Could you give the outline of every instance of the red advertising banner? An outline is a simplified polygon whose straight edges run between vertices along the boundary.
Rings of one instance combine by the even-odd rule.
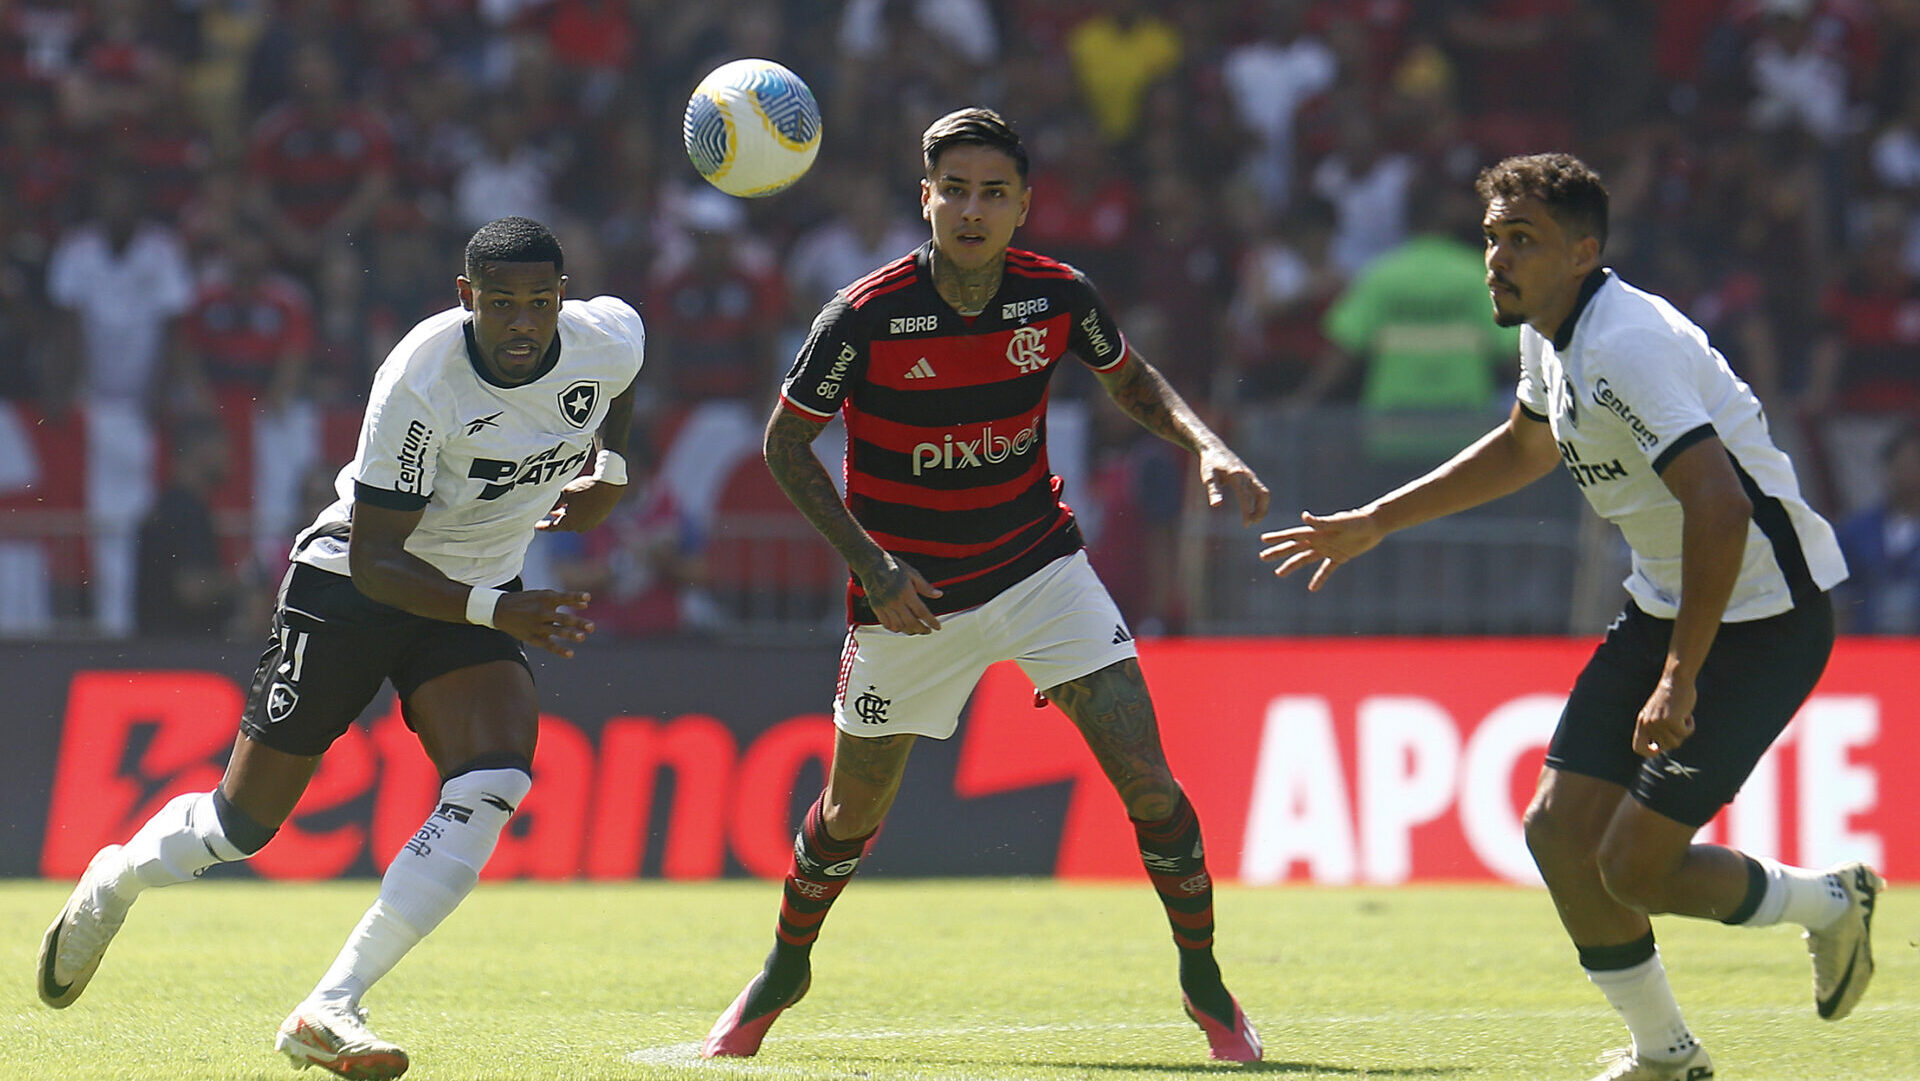
[[[1215,876],[1250,883],[1386,883],[1442,879],[1536,881],[1519,823],[1562,703],[1593,642],[1555,639],[1195,639],[1140,642],[1169,756],[1203,820]],[[783,873],[797,813],[817,794],[834,738],[824,714],[834,655],[824,650],[754,656],[620,647],[547,668],[537,784],[485,872],[488,878],[696,878]],[[212,787],[233,739],[243,691],[239,679],[203,667],[141,666],[124,651],[65,660],[0,654],[0,673],[29,665],[48,725],[16,734],[26,773],[7,798],[12,825],[0,833],[0,872],[75,878],[98,847],[124,839],[173,794]],[[909,874],[1050,873],[1072,877],[1137,877],[1140,872],[1124,810],[1071,724],[1055,710],[1032,708],[1032,689],[1014,665],[990,670],[951,745],[924,741],[873,862]],[[1920,794],[1902,781],[1920,766],[1920,719],[1910,673],[1920,670],[1920,640],[1843,639],[1820,688],[1707,836],[1803,865],[1867,858],[1895,879],[1920,880]],[[432,809],[438,780],[390,701],[334,745],[294,817],[246,869],[272,879],[376,873]]]
[[[1519,825],[1560,710],[1594,643],[1559,639],[1289,640],[1142,641],[1141,651],[1170,759],[1202,818],[1216,876],[1256,884],[1296,881],[1390,884],[1412,880],[1479,879],[1538,882]],[[1902,781],[1920,769],[1920,704],[1911,676],[1920,669],[1920,641],[1843,639],[1817,691],[1705,837],[1806,866],[1863,857],[1897,879],[1920,879],[1920,793]],[[1070,725],[1033,723],[1030,688],[1013,666],[999,666],[985,680],[967,722],[954,787],[965,798],[1061,780],[1075,781],[1056,867],[1062,876],[1118,877],[1132,874],[1131,834],[1118,803]]]

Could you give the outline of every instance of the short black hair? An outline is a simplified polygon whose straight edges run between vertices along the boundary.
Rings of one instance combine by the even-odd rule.
[[[1539,199],[1558,223],[1577,236],[1594,235],[1603,251],[1608,237],[1609,195],[1597,173],[1571,154],[1553,152],[1510,157],[1480,172],[1474,187],[1483,203],[1490,204],[1497,199],[1510,202],[1529,197]]]
[[[922,146],[924,166],[928,175],[932,174],[942,154],[949,148],[959,145],[979,145],[1003,152],[1014,161],[1022,183],[1026,182],[1029,172],[1029,158],[1021,137],[1001,115],[992,109],[973,107],[954,111],[933,122],[923,134]]]
[[[525,263],[552,262],[557,273],[564,274],[564,256],[557,238],[547,227],[529,218],[518,216],[510,216],[491,221],[480,227],[469,240],[465,249],[465,274],[471,280],[477,279],[485,265],[497,263]]]

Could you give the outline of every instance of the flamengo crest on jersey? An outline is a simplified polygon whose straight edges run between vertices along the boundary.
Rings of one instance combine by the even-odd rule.
[[[841,290],[823,309],[783,385],[783,406],[819,421],[843,411],[848,433],[847,506],[882,547],[900,556],[946,593],[928,604],[938,614],[981,604],[1050,561],[1080,548],[1080,535],[1048,464],[1045,445],[1048,387],[1060,360],[1071,355],[1097,371],[1112,371],[1127,362],[1128,346],[1093,286],[1073,267],[1030,252],[1009,248],[1000,290],[978,317],[964,318],[942,299],[932,284],[930,243]],[[850,587],[850,614],[856,623],[874,622],[856,580]]]
[[[1763,618],[1790,610],[1808,589],[1828,590],[1847,576],[1834,531],[1802,498],[1792,463],[1772,441],[1761,404],[1699,328],[1663,298],[1629,286],[1610,271],[1596,271],[1572,316],[1573,329],[1558,346],[1530,326],[1522,327],[1518,401],[1528,413],[1549,423],[1565,468],[1598,514],[1619,526],[1632,551],[1632,569],[1624,585],[1642,610],[1659,618],[1674,618],[1680,601],[1682,509],[1659,475],[1671,459],[1706,436],[1717,436],[1730,455],[1754,508],[1739,577],[1723,618],[1731,623]]]
[[[631,385],[643,362],[646,331],[639,315],[622,299],[605,296],[563,303],[559,318],[557,362],[530,383],[504,388],[481,376],[469,354],[465,330],[468,313],[457,307],[423,320],[393,349],[376,374],[355,457],[336,477],[337,499],[296,542],[293,558],[335,573],[348,574],[346,528],[355,497],[398,509],[425,509],[405,548],[457,582],[496,587],[518,576],[536,523],[549,511],[563,486],[590,465],[592,443],[612,400]]]

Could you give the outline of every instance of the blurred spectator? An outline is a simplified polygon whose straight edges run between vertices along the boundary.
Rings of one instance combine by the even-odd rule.
[[[829,192],[835,208],[832,216],[799,236],[791,247],[785,269],[787,292],[797,319],[807,321],[839,290],[881,265],[913,251],[926,240],[926,225],[898,209],[889,198],[886,178],[865,171],[834,184]]]
[[[557,588],[591,592],[596,633],[630,637],[666,634],[702,625],[707,619],[697,601],[704,572],[701,551],[703,540],[691,522],[678,512],[670,492],[659,486],[630,494],[600,527],[585,533],[546,533],[547,563]]]
[[[50,243],[76,210],[74,195],[84,187],[80,180],[85,161],[80,148],[57,137],[52,104],[43,90],[33,90],[5,103],[5,140],[0,142],[0,184],[19,213],[20,226],[35,233],[43,243]]]
[[[1276,207],[1284,207],[1292,197],[1295,181],[1295,118],[1308,102],[1329,89],[1340,71],[1334,51],[1304,24],[1310,0],[1279,0],[1265,6],[1256,37],[1232,47],[1223,60],[1221,76],[1237,116],[1255,143],[1246,160],[1251,178],[1265,199]]]
[[[131,625],[115,569],[155,468],[144,435],[156,399],[152,329],[184,275],[180,261],[139,288],[123,288],[136,242],[82,258],[94,179],[122,172],[186,244],[185,266],[220,283],[234,232],[263,235],[312,301],[312,349],[299,394],[325,410],[364,395],[372,368],[407,326],[451,303],[448,234],[511,208],[554,218],[567,236],[575,286],[634,297],[655,332],[643,415],[677,498],[757,443],[760,419],[736,408],[772,384],[824,295],[925,237],[911,210],[870,195],[918,174],[910,140],[957,99],[1012,105],[1045,192],[1017,243],[1052,251],[1089,272],[1113,301],[1179,328],[1158,363],[1194,367],[1215,408],[1353,397],[1368,367],[1325,347],[1321,315],[1343,283],[1405,240],[1412,186],[1460,187],[1504,152],[1560,148],[1614,163],[1614,264],[1681,302],[1771,405],[1778,436],[1809,439],[1805,463],[1836,514],[1863,504],[1884,431],[1920,394],[1902,299],[1920,270],[1920,0],[1687,0],[1619,5],[1592,0],[1265,0],[1259,3],[1154,5],[1132,0],[759,0],[704,5],[655,0],[0,0],[0,329],[14,345],[0,364],[1,397],[85,407],[70,442],[100,443],[73,461],[102,479],[82,486],[103,528],[54,572],[62,589],[92,573],[103,627]],[[689,87],[720,61],[756,54],[784,59],[810,81],[826,112],[827,146],[812,176],[779,197],[719,209],[685,164],[677,133]],[[240,425],[226,507],[254,509],[252,421]],[[1886,284],[1886,234],[1898,233],[1905,284]],[[687,494],[680,514],[712,517],[711,499]],[[58,243],[63,290],[48,275]],[[258,499],[288,500],[278,479]]]
[[[1184,633],[1187,619],[1186,600],[1180,588],[1179,523],[1190,471],[1182,451],[1142,427],[1120,409],[1096,408],[1090,410],[1089,482],[1074,503],[1088,538],[1088,555],[1136,634],[1150,636]],[[1156,363],[1168,351],[1170,323],[1155,311],[1135,309],[1126,318],[1130,339]]]
[[[1145,203],[1137,217],[1141,227],[1133,245],[1135,266],[1150,270],[1133,276],[1131,294],[1163,320],[1178,325],[1217,326],[1233,290],[1232,279],[1237,241],[1221,223],[1216,193],[1181,172],[1152,172],[1145,180]],[[1219,347],[1213,342],[1185,334],[1166,336],[1166,346],[1150,353],[1153,363],[1173,385],[1191,387],[1198,393],[1210,382]],[[1116,287],[1130,283],[1117,280]]]
[[[193,394],[197,411],[223,418],[238,447],[237,457],[248,464],[255,559],[272,560],[298,523],[294,519],[300,479],[316,462],[320,446],[320,420],[309,383],[316,350],[315,313],[307,289],[277,266],[267,241],[256,233],[237,232],[222,244],[223,263],[205,277],[193,305],[180,322],[176,352],[182,388]]]
[[[134,629],[133,590],[136,529],[152,500],[155,468],[151,414],[171,324],[192,302],[193,281],[180,239],[172,229],[146,217],[139,187],[127,176],[109,173],[97,179],[92,187],[92,216],[64,234],[52,254],[47,287],[49,301],[72,317],[69,324],[79,344],[73,367],[54,373],[50,388],[57,401],[78,403],[86,415],[86,492],[92,574],[91,587],[96,627],[105,635],[126,635]]]
[[[1821,143],[1834,143],[1846,133],[1848,125],[1849,80],[1843,43],[1816,30],[1816,0],[1758,0],[1759,25],[1747,59],[1754,92],[1749,115],[1751,124],[1763,131],[1791,128],[1801,130]]]
[[[62,112],[69,127],[77,131],[113,130],[152,114],[153,107],[169,84],[177,83],[177,65],[161,45],[158,7],[143,0],[92,0],[89,32],[82,37],[75,66],[61,82]]]
[[[1881,450],[1883,498],[1844,520],[1838,531],[1850,578],[1841,586],[1837,610],[1843,630],[1869,634],[1920,634],[1920,424],[1909,421],[1899,426]]]
[[[1344,285],[1344,278],[1333,270],[1326,254],[1332,231],[1333,210],[1320,199],[1299,200],[1285,215],[1270,214],[1263,205],[1243,205],[1238,212],[1245,241],[1240,253],[1228,320],[1229,362],[1215,374],[1214,401],[1279,401],[1300,406],[1323,400],[1351,401],[1355,393],[1349,367],[1340,372],[1321,372],[1319,366],[1338,357],[1329,348],[1322,330],[1324,314]]]
[[[280,0],[263,5],[268,11],[266,23],[254,33],[251,52],[247,58],[243,95],[247,114],[258,118],[295,97],[304,75],[297,55],[308,48],[319,48],[329,56],[336,71],[352,70],[358,58],[353,21],[343,17],[339,0]]]
[[[1176,72],[1184,55],[1179,28],[1156,12],[1145,0],[1112,0],[1068,30],[1065,43],[1072,70],[1099,137],[1110,146],[1134,140],[1146,93],[1152,85]]]
[[[1425,455],[1430,449],[1457,447],[1461,431],[1443,416],[1461,413],[1460,425],[1477,433],[1485,424],[1484,412],[1497,407],[1500,373],[1517,372],[1519,327],[1500,327],[1493,322],[1485,262],[1479,249],[1463,240],[1475,223],[1473,207],[1456,188],[1427,188],[1414,201],[1416,224],[1414,235],[1368,264],[1327,310],[1322,330],[1337,353],[1299,393],[1306,401],[1340,381],[1349,365],[1362,367],[1360,403],[1372,421],[1366,443],[1377,456]],[[1435,414],[1436,429],[1429,430],[1408,414]]]
[[[1437,7],[1441,41],[1462,76],[1466,110],[1475,117],[1480,137],[1492,158],[1571,145],[1583,99],[1609,96],[1621,92],[1609,86],[1607,94],[1587,94],[1578,73],[1587,27],[1580,0],[1457,0]]]
[[[1083,125],[1039,139],[1030,185],[1045,194],[1033,199],[1024,225],[1015,236],[1015,246],[1047,252],[1085,272],[1104,292],[1130,298],[1137,267],[1132,246],[1139,230],[1140,177],[1119,167],[1115,151],[1102,144],[1091,129]]]
[[[1335,225],[1328,256],[1343,276],[1353,277],[1373,258],[1398,245],[1406,235],[1408,195],[1415,177],[1415,163],[1408,155],[1384,147],[1375,120],[1350,102],[1339,124],[1338,146],[1321,160],[1312,174],[1312,191],[1335,208]]]
[[[1869,178],[1874,189],[1894,200],[1905,222],[1902,261],[1909,272],[1920,275],[1920,80],[1916,80],[1909,90],[1901,108],[1874,136],[1870,149]]]
[[[541,221],[556,221],[553,190],[562,165],[537,143],[529,141],[528,117],[517,101],[504,94],[494,96],[481,104],[482,120],[480,146],[454,179],[454,212],[459,227],[469,232],[494,219],[518,215]]]
[[[770,253],[745,234],[746,214],[737,200],[705,187],[690,193],[680,205],[678,221],[686,237],[663,255],[643,296],[647,298],[649,376],[683,404],[716,397],[758,402],[772,399],[777,371],[785,366],[773,349],[786,307],[784,288]]]
[[[1920,411],[1920,277],[1909,271],[1902,258],[1905,235],[1903,221],[1885,209],[1870,220],[1861,243],[1841,275],[1826,291],[1820,302],[1826,329],[1814,347],[1805,404],[1811,413],[1902,410]]]
[[[254,203],[279,249],[303,268],[313,267],[324,245],[341,242],[364,227],[386,195],[392,180],[393,150],[383,118],[350,100],[338,59],[323,45],[309,42],[292,51],[292,97],[260,119],[249,143],[247,169]]]
[[[0,198],[0,340],[10,344],[0,352],[0,400],[36,400],[44,394],[53,363],[67,358],[55,356],[56,336],[47,333],[46,244],[31,230],[19,227],[18,207]]]
[[[264,236],[241,229],[223,238],[216,251],[215,266],[203,277],[192,304],[180,321],[176,338],[176,393],[190,395],[197,410],[211,414],[247,415],[257,408],[277,411],[305,393],[315,342],[314,314],[311,299],[298,281],[281,271]]]
[[[239,600],[240,584],[224,557],[210,499],[227,474],[229,461],[224,432],[215,421],[205,420],[177,426],[172,433],[168,483],[139,527],[136,598],[137,630],[143,636],[178,638],[223,636],[227,631]]]

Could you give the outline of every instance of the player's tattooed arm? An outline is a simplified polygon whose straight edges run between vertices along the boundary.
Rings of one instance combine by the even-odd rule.
[[[1201,419],[1158,370],[1136,351],[1117,370],[1095,373],[1106,391],[1119,407],[1149,431],[1198,455],[1210,506],[1220,506],[1231,489],[1243,512],[1243,525],[1250,525],[1265,515],[1271,494],[1257,476]]]
[[[918,572],[880,547],[852,515],[811,446],[824,424],[777,406],[766,430],[763,449],[768,468],[787,496],[822,536],[841,554],[862,586],[880,624],[890,630],[915,634],[938,630],[940,623],[920,598],[941,595]]]

